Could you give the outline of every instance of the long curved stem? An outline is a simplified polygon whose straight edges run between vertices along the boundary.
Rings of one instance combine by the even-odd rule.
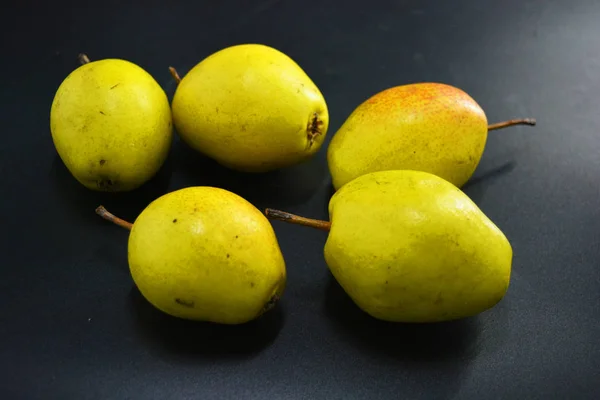
[[[105,209],[105,207],[101,205],[101,206],[97,207],[95,211],[99,216],[108,221],[112,222],[117,225],[126,229],[131,230],[133,226],[133,224],[118,217],[117,217]]]
[[[331,222],[327,221],[312,219],[303,217],[286,212],[278,210],[268,208],[265,210],[265,214],[269,219],[278,220],[294,224],[306,226],[325,231],[330,231],[331,226]]]
[[[170,66],[169,69],[170,72],[173,78],[176,82],[178,85],[181,81],[181,79],[176,69],[175,68]]]
[[[488,126],[488,131],[491,131],[508,127],[518,125],[528,125],[532,126],[536,125],[536,120],[533,118],[525,118],[521,119],[514,119],[506,121],[495,123]]]

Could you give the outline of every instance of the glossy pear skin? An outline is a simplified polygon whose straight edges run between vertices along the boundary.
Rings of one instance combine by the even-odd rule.
[[[186,74],[178,85],[172,104],[174,122],[179,134],[188,145],[229,168],[246,172],[264,172],[296,164],[306,160],[319,150],[326,135],[329,121],[327,105],[319,89],[295,61],[276,49],[261,44],[246,44],[228,47],[211,55],[199,63]]]
[[[513,249],[504,234],[462,191],[439,177],[421,171],[382,171],[364,175],[343,186],[332,198],[329,205],[331,228],[324,251],[326,261],[333,275],[346,292],[361,309],[378,319],[399,322],[432,322],[457,319],[474,315],[489,309],[503,298],[509,285]]]
[[[211,187],[190,187],[169,193],[152,202],[138,217],[133,225],[128,244],[128,257],[131,274],[136,285],[144,297],[157,308],[171,315],[181,318],[227,324],[238,324],[248,322],[270,309],[283,293],[286,281],[285,263],[271,225],[263,214],[243,198],[227,190]]]
[[[329,167],[334,187],[338,189],[354,178],[370,172],[389,170],[419,170],[437,175],[459,187],[463,186],[473,174],[481,158],[486,144],[488,129],[487,119],[483,110],[467,93],[455,87],[438,83],[416,83],[387,89],[373,96],[356,108],[332,138],[327,154]]]

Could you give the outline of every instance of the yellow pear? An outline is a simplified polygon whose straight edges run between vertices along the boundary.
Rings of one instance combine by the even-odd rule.
[[[97,208],[97,213],[104,218],[131,230],[128,243],[128,260],[132,278],[142,295],[159,310],[176,317],[225,324],[241,324],[254,319],[273,307],[284,291],[286,280],[285,263],[272,227],[266,217],[249,202],[234,193],[214,187],[188,187],[163,195],[148,205],[132,224],[115,217],[102,207]]]
[[[86,59],[84,64],[69,74],[57,90],[51,107],[50,125],[53,142],[60,157],[72,175],[87,188],[102,191],[127,191],[137,188],[154,176],[166,160],[172,139],[172,126],[170,106],[166,95],[158,83],[142,68],[126,60],[106,59],[90,62]]]
[[[517,124],[535,125],[535,119],[512,120],[488,126],[486,115],[480,106],[465,92],[455,87],[439,83],[416,83],[390,88],[376,94],[357,107],[332,138],[327,154],[329,168],[334,188],[338,189],[351,180],[366,173],[387,170],[417,170],[436,174],[460,188],[470,179],[481,159],[487,139],[487,131]]]
[[[182,139],[193,148],[229,168],[247,172],[264,172],[299,163],[307,159],[319,150],[325,137],[329,121],[327,106],[321,92],[301,68],[290,57],[275,49],[261,44],[246,44],[228,47],[209,56],[188,72],[179,83],[172,102],[172,109],[175,126]]]
[[[267,209],[266,214],[271,218],[301,224],[330,231],[324,250],[325,258],[331,272],[346,292],[361,309],[377,319],[400,322],[432,322],[457,319],[475,315],[492,307],[502,299],[508,289],[511,272],[512,249],[508,240],[496,225],[457,187],[437,176],[421,171],[397,171],[391,170],[366,174],[348,183],[333,195],[329,204],[330,222],[307,219],[280,211]]]

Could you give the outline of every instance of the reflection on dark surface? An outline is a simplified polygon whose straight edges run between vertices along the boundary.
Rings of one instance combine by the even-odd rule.
[[[140,338],[146,342],[148,346],[158,350],[185,356],[211,355],[221,358],[243,358],[256,354],[268,346],[274,341],[283,325],[284,320],[281,304],[255,320],[241,325],[224,325],[186,320],[169,316],[152,306],[141,294],[137,288],[133,287],[130,293],[131,314],[134,321],[135,328]]]
[[[195,185],[220,187],[231,191],[243,197],[260,208],[266,207],[283,208],[303,203],[310,199],[322,185],[324,180],[327,176],[327,165],[315,155],[301,164],[265,173],[246,173],[233,170],[220,165],[215,161],[205,156],[186,145],[183,141],[177,140],[174,145],[176,154],[175,161],[175,167],[177,174],[182,180],[176,184],[186,186]]]
[[[369,352],[377,352],[396,359],[401,362],[418,363],[422,362],[461,361],[455,365],[465,367],[465,361],[475,356],[477,352],[477,338],[479,334],[479,326],[477,318],[470,318],[454,321],[438,323],[420,324],[392,323],[378,320],[370,316],[358,308],[332,276],[326,294],[325,309],[328,316],[356,345]]]
[[[471,178],[461,189],[477,204],[482,198],[485,192],[485,184],[488,184],[502,176],[511,172],[516,166],[516,162],[512,161],[509,161],[495,168],[479,172],[477,169],[475,173]],[[483,169],[480,166],[479,169]]]
[[[331,199],[331,198],[335,193],[336,191],[332,183],[331,179],[329,179],[328,186],[324,203],[324,207],[325,215],[329,215],[329,203]]]
[[[102,204],[113,213],[132,222],[149,203],[167,192],[172,171],[171,154],[154,177],[137,189],[127,192],[117,192],[113,193],[94,191],[85,187],[73,177],[57,154],[52,165],[50,176],[57,188],[55,192],[61,196],[61,201],[68,205],[69,212],[79,213],[83,219],[98,218],[94,212],[97,207]]]

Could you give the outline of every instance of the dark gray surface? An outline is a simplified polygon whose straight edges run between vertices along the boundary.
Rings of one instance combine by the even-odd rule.
[[[598,399],[600,388],[600,207],[600,2],[594,0],[550,1],[325,1],[197,2],[192,5],[163,4],[117,5],[117,1],[68,3],[60,0],[44,5],[3,6],[2,21],[0,188],[1,248],[0,287],[0,392],[5,399],[198,398],[346,399],[351,398]],[[276,47],[293,57],[323,90],[331,115],[329,138],[358,104],[381,89],[410,82],[439,81],[462,87],[483,106],[491,122],[514,117],[537,117],[537,128],[519,127],[491,133],[483,160],[466,191],[506,234],[514,247],[513,275],[508,295],[496,308],[475,318],[443,325],[411,326],[381,324],[360,313],[331,278],[322,255],[325,233],[274,223],[288,267],[289,284],[280,306],[262,320],[244,327],[214,327],[174,320],[152,309],[133,287],[126,261],[127,233],[99,219],[92,211],[100,202],[127,219],[133,219],[149,201],[168,191],[191,185],[216,185],[237,192],[259,207],[275,207],[323,219],[331,191],[324,149],[307,165],[266,175],[249,176],[224,170],[176,142],[168,163],[153,182],[135,193],[111,196],[86,191],[69,175],[52,147],[48,119],[53,94],[66,75],[77,66],[77,54],[85,50],[91,58],[123,57],[149,70],[171,96],[175,88],[166,68],[173,64],[183,73],[214,50],[243,42],[260,42]]]

